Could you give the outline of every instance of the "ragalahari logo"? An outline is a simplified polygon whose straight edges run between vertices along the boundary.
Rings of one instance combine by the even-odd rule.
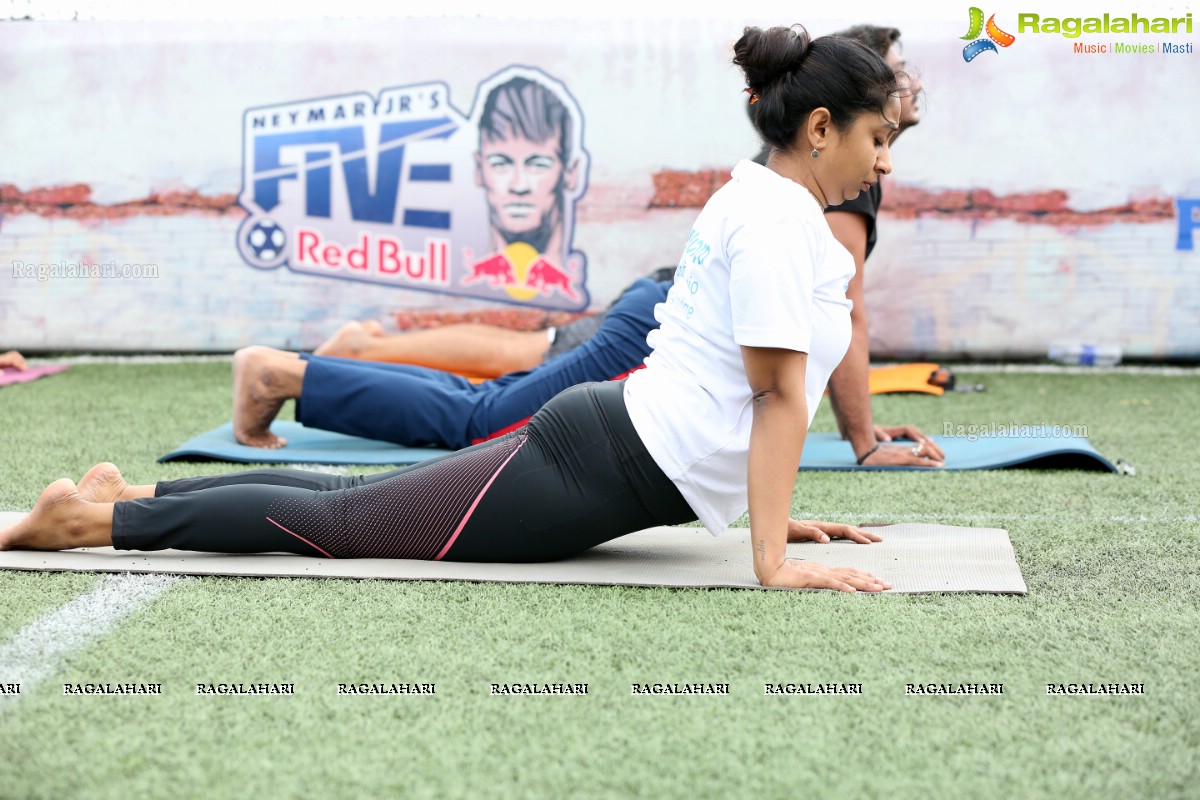
[[[985,51],[998,52],[997,45],[1001,47],[1009,47],[1015,40],[1014,36],[1002,30],[995,24],[995,14],[988,18],[985,27],[983,11],[977,7],[970,7],[969,12],[969,29],[966,35],[959,37],[964,40],[973,40],[963,48],[964,61],[969,62]],[[986,30],[987,38],[978,38]]]

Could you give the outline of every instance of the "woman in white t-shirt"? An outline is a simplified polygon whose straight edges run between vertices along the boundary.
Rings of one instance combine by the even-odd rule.
[[[856,41],[827,37],[811,40],[801,28],[747,29],[735,46],[734,61],[744,72],[755,125],[773,151],[766,168],[745,160],[703,209],[689,237],[667,300],[655,311],[661,323],[645,366],[626,381],[579,385],[550,400],[523,428],[504,437],[405,469],[364,477],[330,476],[295,470],[263,470],[129,487],[112,464],[98,464],[77,485],[65,478],[47,486],[28,518],[0,533],[0,548],[59,549],[100,546],[144,550],[171,548],[219,552],[287,552],[330,558],[380,557],[472,561],[540,561],[567,557],[637,529],[698,519],[715,535],[749,509],[755,574],[765,586],[883,591],[891,584],[864,572],[786,559],[786,542],[840,537],[867,544],[880,537],[848,525],[788,519],[804,436],[831,373],[846,351],[850,333],[846,285],[854,271],[850,255],[833,239],[821,209],[854,197],[891,169],[887,143],[899,116],[895,75],[878,55]]]

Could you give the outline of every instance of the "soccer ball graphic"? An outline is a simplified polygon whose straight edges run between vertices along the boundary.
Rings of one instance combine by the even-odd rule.
[[[286,239],[283,229],[273,221],[263,220],[254,224],[249,233],[247,241],[256,258],[263,262],[270,262],[276,259],[283,251]]]

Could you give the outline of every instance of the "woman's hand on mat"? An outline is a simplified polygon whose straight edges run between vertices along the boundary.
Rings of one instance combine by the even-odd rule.
[[[920,450],[913,463],[921,465],[933,466],[929,461],[944,462],[945,458],[944,452],[931,437],[925,434],[917,427],[910,425],[891,426],[873,425],[876,441],[886,443],[901,439],[912,440]],[[868,458],[867,463],[874,465],[881,465]],[[906,448],[911,454],[912,448]],[[938,462],[937,466],[943,465]]]
[[[776,571],[760,581],[763,586],[772,588],[821,589],[830,589],[847,592],[863,591],[870,592],[881,592],[892,588],[891,584],[863,571],[846,567],[829,567],[818,564],[788,559],[784,561]]]
[[[25,359],[18,351],[12,350],[0,354],[0,368],[5,367],[14,367],[18,370],[23,370],[27,369],[27,365]]]
[[[789,518],[787,541],[794,542],[811,541],[825,544],[834,538],[843,538],[862,544],[868,544],[884,540],[881,536],[847,524],[808,520],[795,520]]]

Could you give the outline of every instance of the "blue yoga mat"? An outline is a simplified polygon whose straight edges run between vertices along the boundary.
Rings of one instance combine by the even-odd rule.
[[[231,422],[194,437],[176,449],[159,458],[159,462],[178,460],[213,460],[242,463],[296,463],[378,465],[407,465],[452,452],[446,449],[427,447],[405,447],[389,443],[306,427],[298,423],[276,421],[269,427],[272,432],[288,441],[285,447],[275,450],[245,446],[234,440]]]
[[[413,448],[305,427],[296,422],[275,422],[270,430],[288,440],[288,445],[278,450],[268,450],[240,445],[234,440],[230,423],[197,436],[160,458],[159,462],[174,460],[214,460],[243,463],[307,463],[349,465],[403,465],[415,463],[453,451],[436,448]],[[995,469],[1013,467],[1118,471],[1086,439],[1078,437],[1035,438],[1003,437],[965,437],[932,437],[946,453],[946,469],[959,470]],[[810,433],[807,437],[800,470],[852,470],[873,471],[926,469],[919,467],[858,467],[851,447],[835,433]]]
[[[1086,438],[1078,437],[974,437],[930,436],[945,452],[945,470],[999,469],[1008,467],[1118,471],[1117,467],[1097,451]],[[917,466],[886,467],[857,466],[851,446],[836,433],[810,433],[806,438],[800,470],[909,471],[930,469]],[[912,442],[898,439],[895,444],[911,446]]]

